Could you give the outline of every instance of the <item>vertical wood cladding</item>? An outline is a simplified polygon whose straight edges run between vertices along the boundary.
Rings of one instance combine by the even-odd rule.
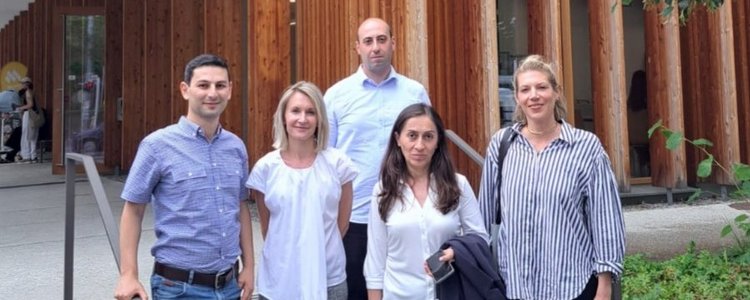
[[[272,117],[274,113],[283,89],[290,84],[291,76],[290,56],[291,52],[290,17],[290,7],[287,1],[264,0],[249,4],[247,10],[247,21],[248,77],[245,83],[248,87],[249,98],[242,101],[248,101],[248,146],[251,164],[268,152],[272,150]]]
[[[591,50],[591,62],[592,96],[594,112],[594,121],[596,125],[596,133],[610,157],[614,173],[621,191],[629,190],[630,185],[629,156],[628,148],[622,145],[629,145],[627,130],[627,122],[626,91],[624,57],[622,7],[617,5],[613,10],[610,4],[600,1],[589,1],[590,44]]]
[[[741,157],[740,158],[742,162],[750,162],[750,36],[747,35],[750,28],[750,4],[745,1],[731,1],[732,9],[734,37],[735,60],[736,82],[738,114],[738,125]]]
[[[658,120],[662,120],[665,126],[684,133],[682,80],[681,73],[682,66],[680,53],[679,20],[675,13],[670,19],[664,19],[660,16],[663,5],[658,9],[651,9],[645,12],[646,59],[647,93],[647,105],[649,112],[649,120],[627,120],[632,121],[654,123]],[[670,151],[664,147],[666,139],[660,134],[656,134],[651,138],[650,145],[651,161],[650,159],[652,185],[673,188],[680,188],[687,186],[687,173],[685,163],[685,147],[681,146],[674,151]]]
[[[108,166],[115,166],[120,165],[121,154],[123,122],[117,121],[117,104],[118,98],[122,97],[123,85],[123,1],[129,0],[107,0],[105,20],[106,24],[106,56],[105,61],[106,65],[105,86],[105,104],[104,118],[109,121],[104,125],[104,163]]]

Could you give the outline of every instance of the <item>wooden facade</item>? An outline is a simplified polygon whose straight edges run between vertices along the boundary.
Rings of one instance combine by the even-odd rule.
[[[154,130],[175,122],[188,109],[178,90],[185,62],[199,53],[210,52],[225,57],[230,64],[230,76],[233,83],[232,99],[222,118],[223,126],[239,135],[246,142],[252,163],[271,149],[271,120],[282,90],[294,80],[313,81],[323,90],[355,71],[360,60],[354,49],[357,25],[367,17],[381,17],[391,24],[396,46],[394,65],[399,72],[423,83],[446,125],[482,154],[500,123],[498,87],[498,49],[495,6],[503,1],[481,0],[453,1],[407,0],[369,0],[361,1],[299,0],[292,2],[273,0],[36,0],[0,30],[0,65],[16,60],[28,66],[43,108],[47,109],[52,126],[54,172],[62,172],[62,98],[56,90],[61,88],[61,16],[68,14],[102,14],[106,21],[106,69],[104,99],[104,158],[100,168],[103,172],[129,169],[141,138]],[[697,11],[686,26],[679,26],[675,18],[663,20],[656,9],[644,11],[645,68],[648,80],[648,123],[661,119],[669,127],[684,132],[688,138],[706,137],[714,142],[713,153],[721,164],[750,160],[750,36],[749,5],[743,1],[731,1],[715,12]],[[588,1],[591,86],[596,131],[608,153],[621,190],[628,191],[630,182],[626,105],[626,71],[623,65],[625,51],[621,8],[598,1]],[[575,123],[573,83],[573,73],[570,1],[528,1],[528,53],[541,53],[553,60],[562,84],[571,123]],[[702,157],[696,150],[682,147],[675,152],[665,151],[661,136],[650,142],[652,185],[674,188],[698,182],[693,170]],[[457,167],[477,188],[480,168],[454,146],[450,146]],[[724,184],[732,183],[730,178],[717,172],[708,181]]]

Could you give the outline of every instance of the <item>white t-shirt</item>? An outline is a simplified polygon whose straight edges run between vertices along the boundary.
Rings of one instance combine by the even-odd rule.
[[[461,190],[458,207],[444,215],[436,207],[437,195],[435,191],[434,180],[431,180],[429,195],[421,208],[411,189],[405,184],[402,189],[404,201],[396,201],[388,214],[387,223],[382,221],[378,208],[380,198],[376,196],[382,188],[381,183],[376,184],[371,203],[368,233],[367,255],[365,260],[364,273],[368,289],[383,289],[383,300],[394,299],[435,299],[435,281],[424,271],[424,262],[428,257],[439,249],[442,244],[451,238],[463,234],[478,234],[488,242],[489,238],[484,227],[477,200],[466,178],[462,175],[456,173],[458,186]]]
[[[338,229],[337,220],[342,185],[352,181],[358,172],[351,161],[341,152],[333,148],[329,148],[318,153],[312,165],[304,169],[294,169],[284,163],[278,150],[268,153],[255,164],[245,187],[256,190],[264,194],[265,204],[270,213],[267,234],[260,261],[257,288],[259,293],[269,299],[325,299],[327,295],[327,287],[339,284],[346,280],[345,268],[346,260],[341,235]]]

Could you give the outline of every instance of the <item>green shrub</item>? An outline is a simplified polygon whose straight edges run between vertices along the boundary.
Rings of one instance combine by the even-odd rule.
[[[713,254],[707,251],[695,252],[695,245],[691,243],[686,253],[665,261],[660,262],[649,260],[641,254],[627,256],[624,263],[625,267],[622,284],[623,299],[750,299],[750,264],[741,257],[750,255],[746,252],[730,254],[730,250],[719,254]]]

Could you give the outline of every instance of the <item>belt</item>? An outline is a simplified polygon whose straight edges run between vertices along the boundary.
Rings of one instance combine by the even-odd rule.
[[[176,281],[184,282],[188,284],[194,284],[212,287],[215,289],[221,289],[232,279],[238,267],[238,261],[230,269],[223,272],[209,274],[175,268],[155,261],[154,268],[154,273],[168,279]],[[192,281],[190,280],[191,276],[192,272]]]

